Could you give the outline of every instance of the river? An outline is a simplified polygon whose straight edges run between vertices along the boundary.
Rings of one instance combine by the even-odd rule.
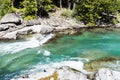
[[[105,57],[109,57],[113,56],[119,58],[120,58],[120,33],[116,32],[107,31],[105,32],[83,32],[82,34],[76,35],[62,35],[43,45],[39,45],[39,41],[33,38],[26,40],[22,40],[7,42],[0,42],[0,80],[9,80],[14,77],[21,75],[29,74],[38,72],[42,71],[46,68],[51,67],[55,67],[56,64],[65,62],[69,61],[73,62],[72,61],[80,62],[84,63],[90,60],[94,60],[99,59]],[[119,63],[118,65],[120,65]],[[120,70],[119,68],[118,70]]]

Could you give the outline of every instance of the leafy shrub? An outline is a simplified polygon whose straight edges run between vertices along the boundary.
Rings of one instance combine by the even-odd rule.
[[[73,11],[71,10],[65,9],[65,8],[61,10],[61,16],[68,17],[72,17]]]

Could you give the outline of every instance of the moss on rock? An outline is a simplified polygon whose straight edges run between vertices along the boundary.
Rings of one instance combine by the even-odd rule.
[[[57,72],[55,72],[51,75],[40,79],[38,80],[52,80],[50,79],[54,80],[58,80],[58,76]]]
[[[106,64],[113,63],[114,63],[114,61],[120,60],[119,58],[115,57],[106,57],[99,59],[95,60],[91,60],[91,61],[84,64],[84,69],[88,71],[95,71],[99,69],[99,68],[106,67],[110,67]]]

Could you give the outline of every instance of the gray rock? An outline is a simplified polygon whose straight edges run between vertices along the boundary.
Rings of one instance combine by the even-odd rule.
[[[3,17],[0,21],[1,24],[12,23],[17,24],[21,24],[22,22],[22,20],[20,16],[15,13],[10,13],[8,14],[7,14],[4,16]]]
[[[20,34],[24,34],[35,33],[44,33],[42,34],[46,33],[49,33],[53,31],[54,29],[54,28],[49,26],[43,25],[33,25],[35,26],[25,27],[23,28],[18,30],[19,35]]]
[[[116,71],[108,69],[99,69],[95,76],[95,80],[120,80],[120,72],[118,71]]]
[[[5,31],[16,26],[15,24],[10,23],[8,24],[1,24],[0,27],[0,31]]]
[[[58,78],[58,80],[90,80],[86,78],[88,77],[84,74],[80,72],[69,67],[61,67],[61,68],[57,70]]]
[[[6,34],[6,31],[0,31],[0,37],[1,37]]]
[[[30,33],[32,33],[31,27],[27,27],[17,30],[18,34],[21,35],[26,35]]]
[[[43,33],[49,33],[53,32],[54,28],[50,26],[42,25],[41,26],[40,34],[41,33],[45,34]]]
[[[118,23],[114,26],[116,27],[120,27],[120,23]]]
[[[7,40],[16,40],[17,38],[17,31],[13,31],[15,32],[10,32],[4,35],[4,37],[3,35],[1,39],[4,40],[4,39]]]
[[[41,23],[42,22],[38,19],[39,20],[35,19],[33,20],[31,20],[25,21],[22,23],[26,26],[27,26],[40,25]]]

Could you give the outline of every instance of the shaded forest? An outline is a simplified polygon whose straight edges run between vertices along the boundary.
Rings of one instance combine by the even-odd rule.
[[[72,12],[71,18],[72,17],[74,17],[80,21],[84,22],[84,24],[90,24],[90,25],[106,23],[110,23],[114,24],[117,23],[116,15],[118,15],[120,11],[120,0],[0,0],[0,17],[1,17],[7,13],[13,12],[17,12],[17,13],[21,14],[22,18],[26,20],[33,19],[37,17],[49,18],[49,14],[47,13],[54,12],[58,9],[56,8],[62,9],[64,8],[69,11],[70,9]],[[69,13],[65,14],[68,15],[68,14]]]

